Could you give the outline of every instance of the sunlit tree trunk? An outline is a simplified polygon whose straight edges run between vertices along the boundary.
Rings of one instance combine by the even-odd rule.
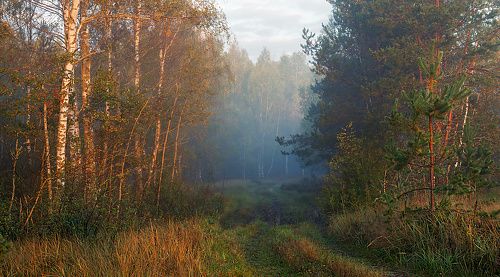
[[[466,98],[466,99],[464,111],[464,116],[461,127],[462,127],[462,132],[460,136],[459,142],[459,146],[460,148],[463,144],[464,131],[468,121],[470,105],[469,97]]]
[[[140,44],[141,42],[141,19],[140,19],[142,8],[142,0],[136,0],[136,18],[134,22],[134,58],[135,64],[134,85],[137,93],[139,93],[140,88],[141,74]],[[141,139],[141,134],[137,131],[135,138],[134,148],[136,157],[139,162],[136,166],[136,181],[138,196],[139,198],[142,197],[142,193],[144,188],[143,179],[142,161],[143,153],[143,147]]]
[[[96,195],[95,164],[94,133],[93,135],[91,115],[89,113],[89,98],[91,95],[91,68],[90,47],[89,28],[88,24],[84,25],[81,34],[81,54],[82,58],[81,73],[82,80],[81,81],[82,90],[81,94],[82,104],[81,114],[82,112],[84,151],[83,159],[84,179],[88,195],[88,199],[94,199]],[[87,16],[88,4],[88,0],[82,0],[81,7],[81,17],[83,21]]]
[[[120,211],[121,203],[123,199],[124,192],[125,174],[125,167],[129,149],[133,138],[135,133],[136,128],[141,117],[145,109],[148,106],[149,102],[149,98],[144,105],[142,107],[138,115],[135,119],[133,126],[126,144],[121,164],[121,168],[119,176],[118,198],[118,214],[120,214]]]
[[[161,190],[163,179],[163,171],[165,167],[165,159],[167,151],[168,144],[168,140],[170,133],[172,120],[177,103],[178,97],[178,86],[176,83],[176,96],[173,103],[169,118],[168,117],[167,127],[164,138],[163,145],[161,161],[159,177],[157,188],[157,208],[159,208],[159,204],[160,200]]]
[[[45,164],[46,170],[47,188],[49,200],[52,200],[52,172],[51,168],[50,149],[49,138],[48,121],[48,117],[47,104],[45,101],[43,104],[43,117],[44,139],[44,150],[46,163]]]
[[[25,144],[26,145],[26,149],[27,153],[28,163],[30,166],[32,165],[31,152],[32,149],[31,144],[30,134],[28,132],[28,136],[27,134]],[[30,128],[31,122],[31,106],[29,102],[28,101],[26,113],[27,113],[26,121],[26,125],[29,131]],[[28,100],[31,94],[31,86],[28,85],[26,89]],[[28,72],[28,74],[31,74],[31,72]]]
[[[74,100],[69,111],[69,137],[70,141],[69,146],[70,163],[72,172],[77,181],[81,181],[82,175],[81,164],[82,166],[81,157],[81,143],[79,121],[80,116],[79,109],[78,100],[75,94]],[[74,90],[69,93],[74,94]]]
[[[111,17],[112,13],[109,1],[103,6],[104,12],[107,16],[105,20],[105,28],[107,60],[107,84],[106,91],[109,96],[111,92],[111,81],[113,68],[112,57],[113,53],[112,40],[113,37],[112,32],[112,26],[113,22]],[[109,146],[108,127],[110,116],[110,105],[108,99],[105,102],[105,113],[104,132],[102,152],[103,156],[102,163],[101,162],[102,168],[100,174],[100,178],[107,178],[106,170],[108,170],[109,150]],[[109,169],[111,175],[112,162]],[[111,183],[111,179],[107,181]]]
[[[35,14],[33,6],[32,0],[28,1],[29,12],[28,27],[28,47],[30,47],[30,50],[28,54],[28,60],[31,65],[32,59],[33,39],[33,19]],[[31,111],[32,111],[30,102],[31,90],[31,86],[29,83],[26,88],[26,95],[28,99],[26,114],[26,125],[29,131],[31,128]],[[30,135],[28,132],[25,143],[27,153],[28,163],[30,166],[32,165],[31,152],[32,149]],[[31,67],[28,71],[28,78],[32,79],[31,74]]]
[[[135,65],[134,84],[136,89],[138,89],[140,85],[140,80],[141,76],[140,71],[141,64],[140,55],[140,42],[141,22],[140,15],[141,17],[142,4],[142,0],[136,0],[136,14],[137,18],[134,21],[134,57]]]
[[[432,113],[428,117],[429,144],[429,185],[430,195],[429,202],[430,210],[433,211],[435,210],[435,192],[436,180],[435,171],[436,159],[435,155],[434,126],[434,119]],[[438,60],[439,55],[439,46],[441,38],[441,34],[438,32],[436,32],[435,37],[435,55],[438,65],[436,76],[431,76],[429,80],[427,86],[430,93],[434,93],[436,83],[438,80],[433,78],[440,76],[441,72],[441,60]],[[436,8],[440,9],[440,0],[435,0],[435,4]]]
[[[162,124],[161,122],[160,113],[158,113],[156,121],[156,127],[154,143],[153,150],[151,157],[151,161],[149,169],[148,176],[147,187],[150,183],[154,178],[154,173],[156,165],[157,157],[160,145],[160,140]],[[158,102],[161,95],[164,79],[165,70],[166,48],[166,43],[160,51],[159,56],[160,66],[159,79],[157,87],[158,91],[157,90]]]
[[[179,145],[179,141],[181,129],[183,115],[184,107],[183,107],[180,113],[179,118],[177,124],[176,130],[176,134],[174,146],[173,166],[172,167],[171,180],[173,183],[175,176],[175,175],[177,168],[177,164]]]
[[[57,135],[56,158],[56,179],[57,189],[60,190],[64,187],[66,175],[66,151],[68,122],[68,112],[70,108],[69,102],[69,98],[73,83],[75,62],[74,56],[77,46],[77,18],[79,10],[80,2],[79,0],[65,0],[62,2],[62,6],[64,25],[64,32],[66,52],[67,57],[64,65],[64,69],[61,86],[59,104],[59,114]]]

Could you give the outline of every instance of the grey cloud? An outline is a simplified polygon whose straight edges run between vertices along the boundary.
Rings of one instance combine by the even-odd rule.
[[[255,61],[261,50],[265,47],[270,50],[274,58],[278,58],[281,54],[288,54],[296,51],[300,51],[302,29],[306,27],[317,33],[321,28],[321,23],[327,22],[331,8],[326,0],[217,0],[220,4],[227,16],[229,24],[241,47],[247,49],[250,57]]]

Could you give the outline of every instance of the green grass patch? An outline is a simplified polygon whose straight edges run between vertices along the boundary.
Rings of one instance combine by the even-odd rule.
[[[246,226],[238,227],[228,232],[234,233],[238,240],[241,244],[247,261],[256,271],[258,276],[383,276],[383,272],[367,265],[361,261],[349,258],[334,251],[329,248],[328,241],[322,234],[318,227],[314,225],[306,223],[295,225],[286,225],[274,226],[261,222],[256,222]]]

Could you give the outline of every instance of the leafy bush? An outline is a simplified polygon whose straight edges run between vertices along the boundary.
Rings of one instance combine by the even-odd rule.
[[[375,150],[365,150],[368,149],[378,149],[374,147],[364,147],[368,144],[355,136],[352,123],[346,126],[337,136],[338,148],[337,154],[333,158],[330,163],[330,172],[326,177],[320,200],[321,205],[326,214],[330,215],[339,212],[351,210],[371,202],[380,191],[383,174],[383,160],[374,158],[379,155]]]

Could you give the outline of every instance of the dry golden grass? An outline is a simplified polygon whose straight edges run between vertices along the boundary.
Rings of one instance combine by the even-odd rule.
[[[291,238],[280,244],[276,249],[279,254],[281,254],[285,261],[291,266],[307,276],[328,276],[351,277],[370,277],[385,276],[383,272],[359,262],[340,255],[324,251],[314,243],[308,239],[304,238],[296,239]]]
[[[306,239],[289,239],[276,247],[277,252],[281,254],[288,264],[294,268],[301,270],[307,270],[308,263],[313,262],[318,262],[321,258],[319,249],[310,241]]]
[[[384,211],[380,208],[366,208],[347,213],[340,214],[330,218],[329,230],[338,238],[342,240],[345,238],[349,240],[356,241],[371,242],[371,245],[384,246],[388,243],[389,234],[388,229],[389,227],[384,216]]]
[[[211,240],[206,240],[201,224],[194,219],[183,223],[169,223],[161,227],[152,226],[139,232],[130,231],[119,236],[113,240],[101,240],[89,242],[79,240],[53,239],[44,239],[27,241],[15,244],[0,264],[0,273],[4,276],[206,276],[203,261],[203,244]]]
[[[450,203],[452,209],[469,211],[476,209],[486,212],[491,212],[500,210],[500,188],[485,188],[477,192],[477,204],[475,195],[473,193],[464,195],[451,195],[446,197],[446,201]],[[428,208],[429,204],[429,193],[416,192],[409,194],[404,198],[403,198],[399,205],[399,209],[402,210],[407,207],[418,208]],[[436,198],[437,204],[445,200],[444,195],[436,194]]]
[[[382,208],[370,207],[330,218],[329,230],[337,239],[346,241],[350,243],[363,244],[370,248],[377,248],[386,250],[386,254],[395,257],[399,255],[404,255],[404,266],[411,266],[414,270],[431,275],[458,276],[494,276],[499,273],[500,263],[500,239],[500,221],[489,218],[483,218],[472,213],[465,213],[453,210],[449,211],[439,210],[433,214],[422,212],[407,213],[404,217],[397,214],[391,217],[384,217]],[[499,204],[491,203],[488,208],[493,209]],[[464,197],[461,202],[467,204]]]

